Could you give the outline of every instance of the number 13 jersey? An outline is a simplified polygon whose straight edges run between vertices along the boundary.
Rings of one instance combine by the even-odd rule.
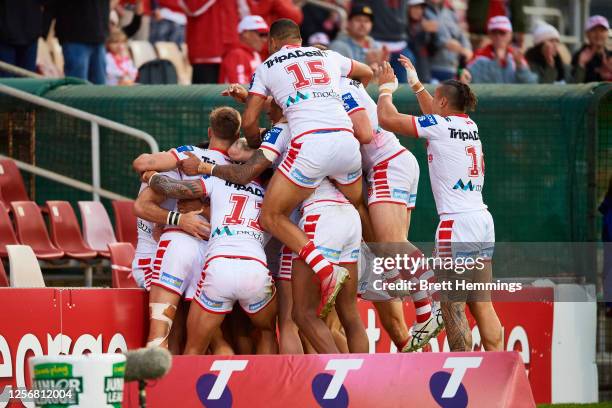
[[[427,151],[430,180],[438,214],[454,214],[486,209],[482,196],[482,190],[484,186],[484,158],[477,126],[474,121],[464,114],[444,117],[437,115],[426,115],[412,119],[419,138],[427,139]]]

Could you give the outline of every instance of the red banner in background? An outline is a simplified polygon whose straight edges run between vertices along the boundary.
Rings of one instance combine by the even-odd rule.
[[[146,295],[144,291],[136,289],[25,289],[1,288],[0,293],[2,315],[0,319],[0,395],[8,395],[7,386],[22,387],[30,385],[26,359],[35,355],[80,354],[84,352],[114,352],[143,346],[146,336],[147,322]],[[10,400],[8,407],[19,407],[25,405],[18,400]],[[0,408],[7,406],[5,398],[0,398]]]
[[[553,308],[554,290],[551,286],[546,288],[525,288],[523,295],[528,299],[550,299],[550,301],[536,302],[494,302],[494,306],[501,322],[504,334],[504,351],[518,351],[525,365],[535,401],[539,403],[546,403],[551,401],[551,358],[553,327]],[[360,313],[364,322],[370,342],[370,352],[387,353],[397,351],[382,325],[374,307],[370,302],[360,301],[358,305]],[[472,332],[473,341],[477,344],[474,350],[483,350],[480,344],[480,334],[473,318],[467,310],[468,319]],[[430,342],[433,352],[449,350],[444,330],[438,337],[436,342]],[[414,320],[414,309],[411,302],[403,302],[406,324],[410,327]]]
[[[348,354],[336,355],[275,356],[175,356],[170,374],[147,388],[147,405],[154,408],[175,406],[178,401],[184,407],[234,408],[262,406],[291,406],[296,408],[327,407],[341,408],[352,407],[452,407],[456,408],[475,407],[534,407],[533,397],[518,353],[479,353]]]
[[[113,352],[121,349],[143,347],[146,338],[147,322],[146,294],[140,289],[19,289],[1,288],[0,293],[2,316],[0,320],[0,395],[7,385],[18,386],[29,385],[25,361],[32,355],[65,353],[76,354],[86,351]],[[518,350],[526,366],[528,375],[535,400],[539,403],[551,402],[551,358],[553,307],[552,302],[514,303],[499,302],[494,304],[504,328],[505,350]],[[372,304],[361,301],[359,306],[371,343],[371,352],[388,353],[391,349],[391,343],[378,318]],[[414,313],[411,303],[405,303],[404,307],[407,324],[411,325]],[[269,371],[267,377],[272,383],[285,375],[276,371]],[[553,288],[532,289],[541,292],[548,298],[552,298]],[[445,350],[445,333],[438,338],[438,350]],[[477,328],[473,328],[473,339],[478,340]],[[14,407],[22,406],[17,400],[8,405]],[[0,402],[0,408],[4,407],[5,403]]]

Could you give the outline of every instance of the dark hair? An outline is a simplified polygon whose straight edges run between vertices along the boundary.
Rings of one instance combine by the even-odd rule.
[[[441,90],[448,99],[451,106],[455,109],[462,112],[466,112],[475,110],[477,103],[477,98],[468,85],[456,80],[453,79],[447,80],[442,83]]]
[[[239,136],[239,132],[241,124],[241,118],[240,113],[233,108],[225,106],[214,109],[210,114],[209,119],[210,126],[214,133],[214,135],[220,139],[234,142]]]
[[[270,28],[269,34],[270,38],[272,38],[283,41],[290,40],[301,40],[300,27],[293,21],[289,19],[283,18],[284,19],[279,19],[273,22]]]
[[[538,65],[536,66],[546,67],[547,63],[542,50],[544,43],[539,44],[534,46],[527,50],[525,57],[528,62],[530,66]],[[555,68],[557,72],[557,81],[563,81],[565,78],[565,74],[564,65],[562,59],[558,53],[554,58]]]

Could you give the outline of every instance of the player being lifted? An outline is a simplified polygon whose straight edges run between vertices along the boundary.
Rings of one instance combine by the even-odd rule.
[[[482,148],[477,126],[467,113],[475,108],[476,98],[469,86],[454,80],[445,81],[437,87],[433,98],[419,81],[416,71],[409,59],[401,56],[401,62],[407,71],[409,84],[415,93],[424,116],[418,117],[399,113],[392,101],[392,94],[397,88],[397,80],[389,63],[384,63],[379,79],[378,119],[381,126],[390,131],[427,140],[427,152],[431,185],[440,219],[435,238],[437,256],[442,258],[481,257],[490,261],[493,253],[495,237],[493,220],[483,201],[481,192],[484,182],[484,162]],[[502,336],[501,325],[490,300],[490,293],[481,293],[474,299],[467,298],[467,304],[479,327],[483,345],[486,350],[502,351]],[[455,351],[470,351],[472,347],[471,333],[465,315],[465,300],[442,302],[442,313],[446,327],[450,350]],[[484,269],[473,276],[478,280],[491,281],[492,277],[491,263],[487,261]]]
[[[362,197],[361,174],[361,159],[358,142],[353,135],[352,125],[343,108],[339,88],[340,76],[347,76],[367,83],[373,75],[372,70],[364,64],[348,59],[333,51],[324,51],[311,47],[303,47],[299,26],[289,19],[279,19],[271,25],[269,36],[269,49],[271,56],[258,67],[251,81],[250,94],[243,116],[242,128],[250,146],[256,148],[261,142],[258,120],[267,98],[270,94],[282,109],[291,130],[291,150],[271,180],[262,208],[261,223],[263,228],[270,232],[309,265],[320,281],[324,310],[330,310],[349,272],[343,267],[332,265],[289,217],[293,209],[307,198],[325,177],[330,177],[341,191],[360,212],[364,230],[368,231],[369,221]]]

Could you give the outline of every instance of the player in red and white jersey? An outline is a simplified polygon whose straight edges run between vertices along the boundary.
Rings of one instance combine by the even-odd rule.
[[[489,261],[492,255],[495,241],[493,220],[482,198],[482,189],[484,185],[484,161],[480,137],[476,123],[466,113],[475,108],[476,98],[467,84],[452,80],[446,81],[437,87],[433,98],[423,87],[410,60],[403,58],[402,65],[406,68],[410,85],[416,94],[424,116],[417,117],[398,113],[392,102],[392,93],[397,87],[397,81],[389,65],[385,64],[379,79],[379,85],[378,115],[381,126],[390,131],[426,139],[430,179],[440,220],[436,234],[436,253],[439,257],[455,259],[469,257],[479,257]],[[452,351],[466,351],[472,349],[471,336],[464,314],[465,302],[443,302],[442,310]],[[479,326],[482,342],[486,350],[502,350],[501,325],[490,301],[467,301],[468,305]],[[491,263],[487,261],[485,269],[479,272],[479,280],[491,281],[492,277]],[[457,311],[464,315],[461,321],[456,320]]]
[[[270,183],[262,211],[262,226],[307,262],[319,279],[326,309],[330,309],[348,273],[345,268],[333,265],[325,259],[303,232],[288,219],[291,211],[301,202],[308,197],[324,178],[330,177],[342,192],[359,210],[367,227],[369,222],[361,194],[361,164],[358,141],[353,136],[351,123],[343,109],[339,92],[340,76],[347,76],[367,82],[372,76],[372,70],[365,65],[342,56],[332,51],[324,51],[311,47],[303,47],[299,26],[289,19],[279,19],[272,24],[269,35],[270,57],[258,67],[251,81],[250,91],[243,117],[243,129],[250,146],[256,148],[261,143],[258,119],[268,96],[272,96],[277,104],[282,108],[292,133],[292,150],[283,161]]]
[[[194,198],[209,197],[211,202],[211,231],[207,256],[194,299],[198,307],[191,307],[187,321],[188,334],[184,354],[202,354],[207,349],[213,334],[220,326],[226,314],[231,312],[237,301],[260,332],[256,352],[263,354],[274,354],[278,352],[278,346],[276,340],[276,317],[277,311],[274,287],[267,265],[264,247],[269,237],[259,226],[259,215],[264,196],[264,186],[254,181],[243,186],[214,177],[204,176],[198,181],[187,181],[175,180],[155,173],[149,180],[149,184],[155,191],[177,198]]]
[[[402,249],[413,259],[422,259],[422,252],[407,240],[412,210],[415,206],[419,179],[419,166],[414,155],[401,145],[395,135],[379,126],[377,112],[377,106],[360,82],[342,77],[341,90],[345,109],[353,121],[354,128],[368,127],[364,122],[368,122],[374,133],[372,142],[361,146],[363,167],[367,175],[369,213],[377,243],[404,243]],[[389,299],[384,294],[376,293],[373,298],[370,291],[363,292],[362,297],[372,302],[376,308],[384,328],[389,333],[397,348],[402,351],[413,351],[422,347],[442,329],[442,320],[434,315],[440,313],[437,308],[432,311],[432,300],[427,292],[416,289],[410,294],[415,307],[416,321],[411,331],[420,335],[411,337],[405,323],[402,305],[400,299]],[[418,268],[414,275],[404,274],[406,279],[418,286],[419,280],[433,279],[433,272],[427,268]],[[394,277],[387,272],[384,278],[389,281],[400,279],[399,273],[396,269]],[[393,251],[401,249],[395,244]],[[365,273],[363,277],[367,278],[370,273]]]
[[[339,294],[336,308],[341,318],[348,342],[349,349],[353,352],[367,352],[368,348],[367,336],[356,307],[357,275],[357,260],[359,256],[361,237],[361,229],[359,215],[350,203],[328,179],[324,179],[311,195],[301,204],[301,218],[299,225],[329,262],[345,266],[353,278]],[[317,286],[313,286],[311,269],[300,259],[293,260],[294,254],[290,251],[282,251],[277,284],[280,304],[279,321],[281,337],[281,351],[294,353],[303,351],[296,331],[292,329],[291,309],[301,330],[319,353],[339,353],[329,328],[316,316],[324,306],[318,304],[319,292]],[[263,141],[258,150],[250,152],[250,157],[245,153],[240,154],[246,163],[239,165],[212,166],[206,163],[196,163],[196,168],[186,169],[190,175],[199,172],[205,174],[211,174],[230,181],[243,184],[258,176],[270,167],[277,167],[282,161],[282,157],[290,153],[290,134],[287,124],[282,117],[282,113],[276,104],[272,103],[268,114],[275,125],[263,136]],[[297,281],[296,285],[291,283],[292,279]],[[327,316],[328,310],[321,315]]]
[[[203,231],[209,224],[196,215],[202,210],[202,203],[199,199],[194,202],[199,211],[179,216],[176,199],[169,194],[161,194],[149,188],[143,190],[135,204],[135,211],[139,217],[161,225],[166,225],[157,245],[152,265],[151,294],[149,300],[151,320],[148,345],[152,346],[159,345],[166,347],[180,298],[184,295],[186,300],[192,299],[204,263],[207,247],[208,231]],[[240,123],[239,113],[231,108],[218,108],[211,113],[209,130],[210,148],[204,149],[187,145],[165,152],[149,155],[141,155],[134,163],[135,169],[148,171],[153,168],[168,169],[172,164],[175,168],[179,161],[196,154],[200,160],[216,163],[227,163],[229,159],[225,152],[230,145],[237,139]],[[175,169],[163,174],[178,179],[195,179]]]

